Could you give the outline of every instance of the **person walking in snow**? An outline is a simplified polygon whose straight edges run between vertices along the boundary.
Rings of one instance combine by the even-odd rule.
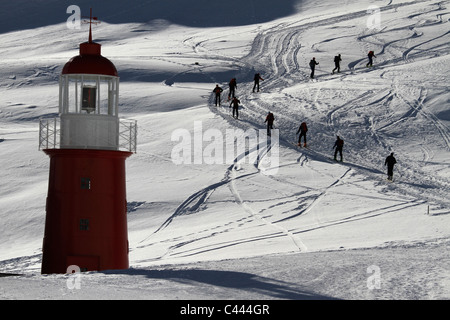
[[[229,88],[228,101],[230,101],[230,99],[235,97],[235,90],[237,87],[237,85],[236,78],[233,78],[229,83]]]
[[[237,97],[233,97],[231,104],[230,103],[230,108],[234,108],[232,110],[233,118],[239,119],[238,118],[238,110],[240,102],[240,101]]]
[[[342,154],[344,142],[338,135],[333,148],[335,148],[334,156],[334,160],[337,161],[337,155],[339,151],[340,157],[340,162],[344,161],[343,160],[343,156]]]
[[[301,139],[303,136],[304,140],[304,145],[302,146],[306,147],[307,146],[306,135],[306,134],[308,130],[306,123],[307,122],[302,122],[297,132],[298,135],[300,133],[298,141],[298,146],[301,146]]]
[[[267,135],[270,136],[271,136],[271,130],[273,129],[274,115],[269,111],[267,116],[266,117],[265,124],[267,121]]]
[[[319,64],[315,59],[315,57],[313,57],[309,64],[309,65],[311,69],[311,74],[310,76],[312,80],[314,77],[315,70],[315,66]]]
[[[254,93],[256,88],[258,93],[260,89],[259,85],[261,83],[259,82],[260,80],[264,81],[264,80],[260,75],[260,73],[256,73],[258,74],[255,74],[254,79],[254,84],[253,91]]]
[[[215,94],[215,105],[217,106],[219,105],[220,107],[221,100],[220,96],[223,91],[223,89],[217,84],[213,91]]]
[[[373,58],[377,58],[376,57],[374,53],[374,51],[369,51],[368,56],[368,60],[369,60],[367,64],[366,63],[366,67],[372,67],[373,65]]]
[[[338,73],[340,73],[340,63],[342,59],[341,58],[341,54],[338,54],[338,55],[334,57],[335,68],[332,71],[332,75],[337,70]]]
[[[385,163],[385,167],[387,164],[388,171],[387,173],[388,177],[387,179],[391,181],[393,180],[393,173],[394,165],[397,163],[393,152],[386,158]]]

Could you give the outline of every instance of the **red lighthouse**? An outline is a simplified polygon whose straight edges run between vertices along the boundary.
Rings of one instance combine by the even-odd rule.
[[[50,167],[43,246],[42,274],[59,273],[66,273],[69,266],[77,266],[83,271],[114,269],[125,269],[129,267],[128,254],[128,246],[125,160],[136,150],[136,122],[120,120],[118,116],[119,79],[114,63],[101,55],[101,45],[93,42],[90,28],[88,42],[81,44],[79,54],[66,63],[60,76],[59,93],[59,117],[52,120],[40,120],[40,147],[50,158]]]

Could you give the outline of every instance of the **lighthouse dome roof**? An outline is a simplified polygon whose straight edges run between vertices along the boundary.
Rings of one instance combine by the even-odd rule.
[[[70,59],[65,65],[62,70],[62,74],[93,74],[97,75],[118,76],[117,70],[113,63],[108,59],[101,55],[101,45],[97,43],[91,42],[88,42],[80,44],[80,54]]]

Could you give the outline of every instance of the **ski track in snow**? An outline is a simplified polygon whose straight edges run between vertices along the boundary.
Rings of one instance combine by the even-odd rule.
[[[301,25],[297,22],[279,24],[267,30],[262,31],[255,37],[249,54],[243,59],[239,60],[239,64],[248,68],[258,66],[263,70],[266,78],[260,86],[271,88],[271,92],[277,92],[281,93],[286,84],[290,85],[296,82],[307,80],[309,71],[303,66],[307,60],[302,52],[303,45],[302,40],[303,33],[307,30],[329,24],[361,18],[367,13],[362,11]],[[367,131],[380,150],[388,150],[393,148],[380,132],[389,128],[405,122],[419,113],[427,119],[439,132],[448,149],[449,147],[449,129],[422,106],[427,96],[426,90],[422,89],[417,97],[412,101],[404,97],[401,88],[394,82],[391,91],[383,93],[376,89],[365,92],[341,105],[335,106],[329,105],[330,110],[327,115],[327,125],[331,131],[339,131],[341,115],[353,111],[360,105],[376,106],[382,104],[389,106],[394,98],[398,98],[411,108],[411,112],[398,119],[391,119],[389,123],[377,128],[373,118],[367,118]],[[284,219],[273,222],[269,222],[260,217],[258,213],[249,206],[243,195],[238,192],[235,167],[231,166],[227,171],[224,180],[215,185],[210,186],[195,194],[186,201],[190,204],[195,198],[196,204],[193,208],[197,209],[208,200],[208,196],[215,187],[227,184],[232,192],[236,202],[241,205],[246,212],[280,229],[284,233],[290,236],[300,250],[306,250],[306,245],[299,239],[295,239],[294,233],[276,224]],[[378,33],[359,36],[358,41],[362,43],[376,39],[381,45],[380,55],[392,50],[401,52],[402,60],[406,63],[411,61],[411,53],[420,47],[446,36],[448,32],[441,35],[414,45],[402,51],[400,43],[409,44],[409,40],[419,37],[416,32],[406,38],[383,43],[379,35],[405,30],[406,28],[413,29],[413,25],[408,26],[390,29],[385,28]],[[267,103],[256,95],[245,94],[239,97],[245,106],[245,113],[240,122],[249,126],[260,127],[260,120],[268,110],[273,110],[273,106]],[[238,64],[237,60],[203,47],[207,40],[197,41],[193,46],[195,52],[205,55],[212,59],[221,59],[227,63]],[[339,182],[352,169],[348,169],[342,177],[328,187],[305,209],[295,215],[301,215],[310,211],[329,189]],[[400,61],[393,54],[388,54],[391,59],[380,64],[377,68],[385,68]],[[279,124],[291,121],[291,115],[280,112],[277,115]],[[397,10],[402,7],[418,4],[418,1],[412,3],[387,6],[381,10]],[[316,93],[311,96],[313,105],[318,105],[322,87],[318,86]],[[356,71],[355,67],[366,59],[359,59],[348,63],[352,74]],[[357,218],[379,215],[378,209],[368,211]],[[344,71],[343,74],[332,77],[341,81],[345,80],[352,75]],[[404,163],[405,171],[417,172],[421,169]],[[379,170],[374,167],[358,167],[368,172],[379,174]],[[422,148],[423,156],[422,161],[430,161],[430,152]],[[448,180],[436,178],[435,182],[448,188]],[[403,208],[425,203],[412,201],[401,205]],[[339,221],[334,221],[329,224],[335,224],[351,220],[357,217],[349,217]],[[250,91],[251,84],[242,84],[240,90]],[[210,109],[226,119],[227,115],[211,107]],[[401,192],[409,194],[412,190],[404,188]],[[330,42],[339,38],[332,38],[321,42]],[[287,144],[286,138],[281,137],[281,142]],[[313,156],[327,156],[319,152]],[[382,211],[387,212],[393,211],[388,208]],[[307,155],[301,155],[305,157],[302,163],[307,160]],[[179,209],[184,209],[185,203]],[[362,70],[358,72],[367,72],[367,70]],[[430,23],[426,27],[435,24]],[[266,48],[272,49],[266,52]],[[418,194],[412,193],[413,197]],[[179,213],[178,209],[175,216]]]
[[[265,143],[256,148],[246,151],[242,154],[238,155],[231,166],[226,170],[224,178],[220,181],[204,188],[188,197],[162,225],[151,235],[139,242],[142,244],[150,240],[153,235],[164,229],[176,218],[182,215],[195,213],[201,210],[201,206],[206,204],[210,196],[216,189],[227,185],[234,198],[236,203],[240,205],[245,212],[252,218],[258,219],[268,226],[275,229],[277,236],[288,236],[292,241],[299,251],[307,251],[307,248],[300,238],[287,229],[279,225],[275,222],[270,222],[262,216],[245,201],[243,199],[238,189],[237,184],[238,180],[252,176],[256,174],[261,174],[259,167],[261,163],[272,147],[270,143]],[[257,153],[255,166],[255,172],[247,173],[240,175],[237,174],[240,161],[246,157],[249,157],[251,152]],[[200,235],[195,240],[179,243],[170,247],[160,258],[173,254],[174,250],[179,249],[185,245],[194,241],[203,240],[206,236]],[[214,230],[213,235],[219,231]],[[249,239],[250,242],[256,239]],[[146,245],[140,245],[141,248]],[[264,235],[261,239],[265,239]],[[212,236],[207,234],[207,237]],[[231,243],[227,245],[233,245]]]
[[[307,81],[309,77],[309,70],[303,66],[309,58],[304,57],[302,38],[305,31],[331,24],[362,18],[367,14],[365,10],[303,24],[296,22],[279,24],[258,33],[253,42],[250,52],[242,59],[237,59],[205,47],[207,43],[218,39],[196,39],[192,37],[185,40],[185,44],[192,47],[194,52],[210,59],[220,60],[224,63],[255,70],[262,69],[266,78],[261,85],[263,93],[265,87],[271,88],[271,92],[281,93],[287,85]],[[401,99],[411,110],[399,118],[388,119],[389,123],[377,128],[374,118],[367,118],[365,130],[380,151],[393,148],[381,132],[405,122],[421,113],[438,131],[449,149],[449,130],[431,112],[427,112],[423,105],[427,96],[426,89],[421,89],[418,97],[404,98],[402,90],[403,85],[394,82],[390,91],[374,89],[363,92],[358,96],[345,101],[342,105],[332,105],[327,102],[319,102],[324,87],[318,85],[316,93],[310,92],[312,105],[319,107],[323,103],[330,109],[325,118],[330,131],[346,130],[340,122],[343,114],[357,111],[359,105],[375,106],[380,105],[390,106],[394,98]],[[239,179],[256,173],[238,175],[236,168],[233,164],[226,171],[222,180],[193,194],[181,204],[174,213],[156,232],[165,227],[177,216],[198,211],[208,200],[210,195],[218,188],[228,186],[236,202],[246,213],[277,229],[291,238],[300,251],[306,251],[307,247],[297,235],[306,230],[298,229],[289,230],[278,224],[286,218],[275,221],[269,221],[261,216],[245,199],[245,195],[240,193],[238,186]],[[365,48],[375,40],[381,45],[381,49],[377,54],[386,54],[389,59],[377,65],[377,69],[387,68],[400,61],[395,54],[388,54],[390,50],[401,52],[402,60],[407,63],[412,61],[412,53],[420,47],[446,36],[449,32],[419,43],[402,50],[401,43],[409,44],[409,40],[419,37],[416,32],[410,36],[385,43],[381,38],[384,34],[412,29],[414,24],[390,29],[383,28],[379,33],[359,35],[357,39]],[[245,113],[241,112],[241,118],[237,126],[245,129],[251,127],[261,128],[261,120],[269,109],[278,111],[276,107],[266,102],[256,94],[241,94],[240,99],[245,107]],[[363,218],[367,218],[405,208],[424,204],[426,200],[418,201],[413,200],[393,206],[374,210],[322,224],[317,217],[318,229]],[[344,71],[340,74],[332,76],[319,76],[320,81],[334,80],[345,81],[356,72],[365,73],[372,70],[357,70],[356,67],[367,59],[359,59],[348,63],[351,73]],[[343,178],[353,169],[348,169],[341,177],[317,194],[314,199],[306,208],[294,214],[297,216],[306,214],[319,202],[326,192],[339,183],[344,183]],[[382,172],[371,164],[371,160],[367,164],[353,165],[356,170],[363,170],[373,178]],[[295,126],[291,121],[296,117],[279,111],[276,115],[278,123],[291,123],[291,127]],[[303,156],[302,165],[308,160],[308,154],[314,158],[328,157],[319,151],[301,154],[298,163]],[[395,5],[388,5],[381,10],[396,10],[419,3],[420,1]],[[210,110],[228,120],[229,115],[220,108],[213,107],[211,97]],[[411,171],[418,172],[420,168],[403,162],[405,172]],[[449,184],[446,178],[440,179],[436,177],[435,182],[447,188]],[[422,149],[423,155],[421,160],[430,161],[429,151]],[[250,92],[251,84],[240,84],[240,90]],[[411,189],[399,186],[397,189],[407,194],[411,194]],[[284,146],[288,145],[288,138],[281,136],[280,141]],[[339,38],[330,38],[317,44],[330,42]],[[413,190],[412,197],[417,195]],[[285,205],[281,201],[278,206]]]
[[[236,183],[237,174],[236,173],[235,166],[231,166],[227,172],[230,179],[229,187],[237,203],[242,206],[242,208],[252,216],[262,221],[266,224],[280,230],[284,234],[291,238],[296,247],[301,251],[307,251],[307,248],[303,242],[299,237],[295,235],[287,229],[279,225],[275,222],[271,222],[267,220],[256,211],[243,200],[241,195],[238,190]],[[269,151],[268,149],[264,155]]]

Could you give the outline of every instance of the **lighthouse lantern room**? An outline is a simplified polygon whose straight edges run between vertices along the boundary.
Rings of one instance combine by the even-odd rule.
[[[129,267],[128,252],[126,184],[125,171],[125,160],[136,151],[136,136],[137,126],[135,121],[126,121],[119,119],[119,79],[117,71],[113,63],[101,55],[101,45],[92,41],[92,14],[91,14],[89,34],[89,41],[81,44],[79,54],[68,61],[63,68],[59,85],[59,117],[51,120],[41,119],[39,144],[41,149],[50,157],[50,166],[41,272],[45,274],[54,273],[65,273],[77,267],[82,271],[88,271],[112,269],[125,269]]]
[[[73,58],[64,66],[60,80],[60,108],[59,112],[61,116],[61,148],[91,148],[114,150],[118,149],[118,130],[119,126],[118,109],[119,79],[115,66],[106,58],[100,55],[100,44],[89,42],[80,45],[80,55]]]

